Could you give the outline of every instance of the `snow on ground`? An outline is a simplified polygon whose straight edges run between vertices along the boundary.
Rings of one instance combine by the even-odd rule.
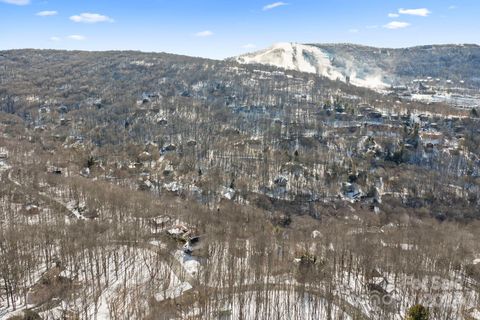
[[[0,295],[0,319],[7,319],[14,316],[23,314],[22,313],[24,309],[33,307],[32,305],[28,305],[25,300],[21,297],[15,301],[16,309],[15,311],[11,306],[9,307],[6,306],[6,301],[3,301],[5,297]],[[27,280],[26,287],[29,287],[38,282],[43,274],[47,271],[46,265],[43,264],[37,268],[33,273],[30,279]]]
[[[113,314],[112,305],[119,301],[120,296],[127,293],[127,302],[141,303],[142,298],[144,307],[148,307],[146,304],[149,297],[146,293],[150,291],[154,293],[154,296],[157,301],[179,297],[186,291],[192,288],[190,284],[185,282],[181,282],[167,264],[162,261],[158,261],[155,253],[144,249],[135,249],[139,251],[137,257],[132,257],[132,261],[125,261],[124,265],[126,266],[120,278],[121,281],[113,281],[102,293],[99,299],[100,303],[97,307],[97,319],[111,319]],[[133,319],[135,315],[127,311],[125,306],[120,308],[119,313],[123,316],[128,316],[124,319]],[[109,268],[109,278],[114,279],[115,268]]]
[[[469,107],[475,107],[480,104],[480,100],[478,97],[466,96],[456,96],[451,94],[445,93],[441,93],[439,94],[412,94],[411,99],[413,100],[420,101],[428,103],[446,103],[451,105]]]
[[[223,187],[221,191],[222,196],[227,199],[230,200],[232,200],[235,195],[235,190],[231,188]]]
[[[343,274],[338,274],[335,293],[344,299],[352,305],[360,309],[367,315],[375,320],[383,320],[385,316],[380,313],[378,303],[382,302],[394,307],[395,312],[391,317],[401,320],[407,309],[416,303],[420,303],[426,306],[438,308],[446,314],[448,313],[460,319],[464,310],[475,306],[479,293],[472,290],[464,290],[461,276],[452,274],[449,279],[437,277],[427,277],[420,279],[416,279],[409,276],[400,274],[396,276],[386,274],[375,277],[370,280],[365,279],[362,275],[356,275],[352,273],[343,272]],[[377,285],[384,293],[370,291],[366,288],[369,283]]]
[[[134,60],[136,61],[131,61],[130,63],[131,65],[142,66],[149,67],[154,66],[154,63],[143,61],[145,60]]]
[[[189,275],[194,277],[197,276],[200,270],[200,263],[196,258],[189,255],[185,253],[181,250],[177,250],[174,254],[175,259],[177,259],[182,265],[185,270]]]
[[[7,170],[11,168],[6,162],[7,161],[0,160],[0,173]]]
[[[70,300],[57,301],[57,306],[48,311],[42,312],[43,319],[47,320],[56,319],[66,310],[78,313],[81,319],[141,319],[145,317],[149,307],[149,300],[153,297],[158,301],[176,298],[192,288],[190,284],[179,279],[165,259],[152,250],[127,246],[109,246],[99,259],[104,266],[94,271],[89,266],[88,259],[78,262],[73,266],[69,266],[61,274],[74,280],[82,287],[76,293],[76,297]],[[78,253],[84,259],[84,254]]]
[[[186,282],[181,282],[175,274],[171,273],[170,281],[167,288],[155,294],[155,298],[157,301],[161,301],[169,299],[173,299],[179,297],[192,288],[191,284],[190,284]]]
[[[376,89],[383,89],[389,86],[382,81],[382,74],[378,71],[366,71],[364,66],[358,65],[353,61],[343,61],[344,65],[334,64],[328,53],[315,46],[292,43],[278,43],[265,50],[249,54],[246,54],[236,58],[239,63],[250,64],[262,64],[271,65],[290,70],[296,70],[302,72],[319,74],[332,80],[337,80],[346,81],[347,75],[350,79],[350,83],[358,86]]]
[[[473,320],[480,320],[480,309],[478,308],[473,310],[472,310],[469,315],[472,319]]]
[[[294,319],[298,320],[315,319],[326,319],[351,320],[352,318],[335,305],[330,305],[332,311],[328,312],[329,306],[326,300],[304,293],[280,290],[272,290],[267,293],[262,291],[247,291],[216,301],[216,305],[208,315],[200,315],[195,313],[196,309],[186,317],[200,316],[204,318],[215,319],[261,319],[266,315],[279,320],[287,320]]]
[[[72,200],[66,204],[66,208],[78,219],[82,220],[86,220],[86,218],[80,213],[78,209],[80,205],[78,207],[75,202],[75,201]]]
[[[154,246],[156,246],[161,249],[166,249],[167,247],[168,246],[164,243],[158,240],[152,240],[148,243]]]
[[[10,310],[6,308],[2,309],[0,306],[0,319],[7,319],[11,317],[17,316],[21,316],[23,314],[23,310],[26,308],[24,307],[23,306],[18,309],[14,311]]]

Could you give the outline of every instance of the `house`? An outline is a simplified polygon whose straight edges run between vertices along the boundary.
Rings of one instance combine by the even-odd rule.
[[[69,124],[71,121],[71,119],[65,118],[61,118],[60,121],[60,125],[64,126]]]
[[[368,115],[370,119],[381,119],[383,117],[382,113],[375,111],[373,111],[368,114]]]
[[[367,113],[371,111],[373,111],[373,107],[368,104],[361,104],[359,105],[358,106],[358,110],[363,113]]]
[[[175,151],[177,149],[176,145],[172,144],[169,144],[165,146],[160,149],[160,153],[163,154],[169,152]]]
[[[39,112],[44,114],[46,113],[50,113],[50,108],[46,107],[41,107],[39,110]]]
[[[166,190],[174,193],[179,194],[182,192],[183,192],[183,186],[177,182],[176,181],[172,181],[174,182],[167,183],[163,185],[163,186]]]
[[[158,216],[149,219],[149,223],[153,230],[152,231],[153,233],[157,233],[158,231],[163,230],[166,226],[167,223],[171,221],[171,218],[167,216]]]
[[[163,175],[167,176],[173,174],[175,171],[174,167],[170,164],[169,164],[167,165],[166,165],[163,171]]]
[[[194,235],[194,236],[189,237],[186,242],[183,246],[182,249],[185,254],[190,255],[201,255],[201,249],[205,249],[204,243],[206,242],[200,240],[203,240],[203,236]]]
[[[148,180],[140,180],[138,184],[138,190],[142,191],[146,191],[150,190],[153,186],[153,185],[151,181],[147,179]]]
[[[168,124],[168,120],[164,118],[161,118],[157,120],[157,124],[161,125],[165,125]]]
[[[198,231],[194,228],[185,224],[178,224],[171,228],[166,231],[166,232],[169,236],[176,240],[179,240],[186,243],[197,242],[199,238]]]
[[[425,114],[422,114],[418,115],[419,120],[423,122],[427,122],[429,120],[429,116]]]
[[[322,233],[318,230],[314,230],[315,231],[312,231],[311,236],[313,239],[314,237],[314,239],[323,237]]]
[[[362,195],[362,192],[360,188],[357,184],[345,182],[346,183],[342,183],[342,189],[341,187],[342,195],[352,202],[358,201]]]
[[[58,107],[58,109],[57,109],[59,113],[67,113],[68,111],[68,107],[64,105],[60,105],[62,106]]]
[[[90,169],[87,167],[83,168],[80,172],[80,175],[83,177],[88,178],[90,175]]]
[[[30,204],[25,206],[23,211],[25,215],[31,216],[39,214],[41,210],[40,209],[37,205],[33,204]]]
[[[400,115],[396,113],[392,113],[391,115],[390,113],[390,119],[393,120],[398,120],[400,119]]]
[[[188,141],[187,142],[187,146],[192,147],[197,145],[197,144],[196,140],[190,140]]]
[[[55,175],[62,175],[62,169],[57,167],[52,166],[47,169],[48,174],[49,173]]]
[[[398,85],[396,86],[392,86],[391,89],[396,92],[403,92],[408,91],[408,87],[405,85]]]
[[[235,190],[232,188],[222,187],[221,193],[223,198],[230,200],[232,200],[234,198],[235,194]]]
[[[144,92],[142,95],[142,100],[141,100],[143,104],[150,102],[154,99],[159,99],[160,97],[161,96],[157,93],[150,93]]]
[[[39,125],[34,127],[34,131],[39,132],[44,131],[48,128],[44,125]]]
[[[428,86],[424,85],[422,81],[420,81],[414,86],[414,90],[419,91],[417,92],[422,92],[426,91],[430,89]]]
[[[279,176],[274,179],[274,184],[281,187],[285,187],[287,185],[288,181],[289,180],[285,177],[283,176]]]
[[[435,146],[442,145],[443,143],[443,134],[439,132],[425,131],[427,132],[421,132],[420,134],[420,138],[424,146]]]

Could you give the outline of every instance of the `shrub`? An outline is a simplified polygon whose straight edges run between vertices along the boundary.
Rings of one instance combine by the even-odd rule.
[[[410,308],[407,314],[406,320],[428,320],[429,318],[429,312],[428,308],[426,308],[422,305],[418,304]]]

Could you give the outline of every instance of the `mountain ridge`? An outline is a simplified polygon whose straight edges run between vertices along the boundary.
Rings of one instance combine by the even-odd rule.
[[[380,48],[362,45],[345,43],[337,44],[302,44],[291,42],[278,43],[268,48],[228,59],[243,64],[264,64],[286,69],[318,74],[334,80],[339,80],[358,86],[373,89],[384,89],[396,85],[404,85],[418,78],[434,77],[444,80],[457,81],[478,87],[480,83],[480,47],[476,44],[449,44],[429,45],[401,48]]]

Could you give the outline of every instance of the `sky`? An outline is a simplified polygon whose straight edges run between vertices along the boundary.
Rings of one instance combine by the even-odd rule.
[[[51,0],[0,0],[0,50],[24,48],[82,50],[138,50],[148,52],[165,52],[220,59],[262,49],[279,42],[320,43],[353,43],[383,47],[403,47],[426,44],[465,43],[480,43],[480,0],[286,0],[282,1],[268,0]]]

